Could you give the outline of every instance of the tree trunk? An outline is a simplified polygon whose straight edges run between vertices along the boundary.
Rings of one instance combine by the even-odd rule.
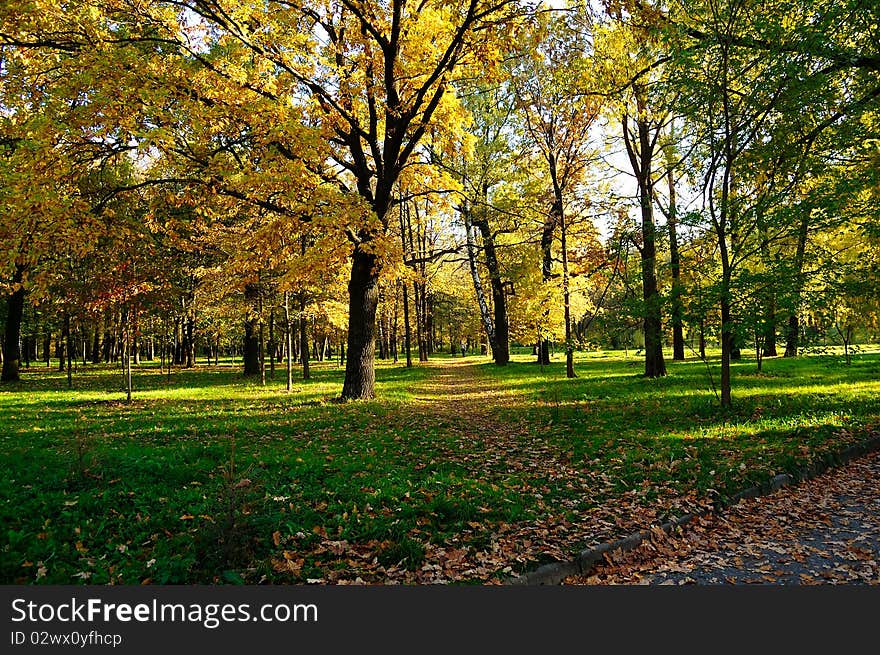
[[[292,334],[292,326],[290,318],[289,303],[289,294],[286,290],[284,293],[284,308],[285,328],[286,350],[286,389],[289,393],[292,388],[293,341]]]
[[[543,226],[540,243],[542,254],[542,279],[545,283],[550,280],[552,276],[552,246],[553,234],[555,230],[557,217],[552,211],[545,221]],[[542,367],[550,364],[550,344],[548,339],[543,339],[538,346],[537,350],[538,362]]]
[[[99,364],[101,360],[100,343],[100,321],[96,321],[95,326],[92,345],[91,360],[93,364]]]
[[[255,314],[257,307],[255,307],[258,296],[258,286],[253,284],[248,284],[245,288],[245,297],[251,306],[245,319],[244,327],[245,331],[243,343],[243,374],[248,377],[260,375],[260,351],[258,318]]]
[[[126,390],[126,401],[131,403],[132,393],[131,359],[132,359],[131,348],[132,342],[128,309],[124,308],[122,314],[122,335],[123,339],[122,348],[122,352]]]
[[[563,292],[564,310],[565,347],[566,357],[566,378],[576,378],[573,365],[573,353],[572,330],[568,264],[567,245],[567,228],[564,208],[562,188],[558,180],[555,157],[550,156],[549,161],[551,178],[553,185],[555,200],[552,211],[560,228],[560,246],[562,257]]]
[[[405,282],[401,284],[401,290],[403,301],[404,335],[404,343],[406,358],[406,367],[412,368],[411,340],[412,339],[411,332],[408,293],[408,286]]]
[[[418,349],[418,355],[420,363],[427,360],[424,350],[423,317],[423,305],[421,291],[423,286],[417,282],[413,282],[413,294],[415,311],[416,327],[416,338]]]
[[[20,266],[16,266],[12,282],[20,286],[7,298],[7,313],[4,336],[2,374],[0,374],[0,382],[13,382],[20,380],[20,361],[21,355],[20,350],[21,328],[24,309],[25,290],[21,284],[23,280],[23,270]]]
[[[667,174],[669,197],[669,210],[668,225],[670,244],[670,261],[672,278],[671,301],[671,319],[673,331],[673,361],[685,361],[685,349],[683,333],[683,326],[682,287],[680,279],[681,269],[679,248],[677,238],[677,206],[673,171],[671,164]]]
[[[473,285],[484,330],[491,344],[495,344],[495,331],[492,317],[490,313],[477,265],[472,223],[470,219],[470,209],[464,204],[460,209],[464,222],[466,233],[466,247],[468,258],[469,268]]]
[[[397,286],[395,288],[391,324],[390,348],[391,348],[394,364],[398,363],[398,305],[399,295],[397,292]],[[342,362],[342,352],[344,348],[340,343],[340,365]]]
[[[349,320],[346,371],[342,394],[343,399],[369,399],[375,397],[375,372],[374,368],[375,342],[375,318],[378,301],[378,280],[380,268],[376,254],[364,251],[359,246],[353,251],[351,275],[349,285]]]
[[[69,313],[65,312],[64,317],[64,323],[63,330],[65,341],[66,367],[68,388],[72,387],[72,365],[74,357],[73,350],[72,337],[70,325],[70,317]]]
[[[487,269],[489,271],[493,304],[494,332],[489,337],[495,363],[500,366],[508,365],[510,359],[509,340],[509,324],[507,308],[507,300],[497,258],[496,244],[487,219],[482,219],[478,221],[474,221],[474,225],[480,230]]]
[[[699,324],[699,355],[702,360],[706,360],[706,349],[705,326],[705,320],[701,318]]]
[[[194,328],[195,321],[193,316],[191,314],[193,309],[189,308],[185,326],[186,334],[185,338],[186,348],[185,356],[186,360],[186,368],[192,368],[195,366],[195,351]]]
[[[800,224],[794,264],[795,268],[795,283],[796,287],[793,296],[786,334],[786,347],[784,357],[797,357],[799,347],[799,320],[798,315],[803,285],[803,267],[808,233],[810,212],[808,207],[806,207]]]
[[[768,301],[765,318],[765,330],[763,336],[763,357],[776,357],[778,354],[777,350],[776,327],[776,302],[775,293],[771,292],[771,296]]]
[[[300,314],[299,319],[300,355],[302,370],[302,377],[304,381],[310,379],[309,354],[309,345],[307,327],[308,324],[306,314],[306,299],[304,294],[300,294],[300,302],[299,306]]]
[[[274,306],[270,309],[269,326],[269,352],[270,374],[270,379],[274,379],[276,347],[274,326],[275,324],[275,310]]]
[[[384,319],[380,319],[377,326],[378,332],[379,353],[377,358],[384,360],[388,358],[388,335],[384,323]]]
[[[259,367],[260,379],[261,385],[265,386],[266,382],[265,357],[265,329],[263,317],[263,286],[261,276],[259,276],[258,303],[259,339],[258,347]]]
[[[721,343],[722,355],[721,378],[720,382],[721,386],[721,406],[729,409],[732,405],[731,388],[730,365],[733,348],[734,334],[731,316],[731,310],[729,298],[729,282],[726,287],[722,292],[721,307]]]

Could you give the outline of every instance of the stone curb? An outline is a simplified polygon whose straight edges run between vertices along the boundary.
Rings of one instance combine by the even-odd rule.
[[[855,444],[837,453],[826,454],[821,460],[792,474],[778,474],[763,484],[750,487],[735,494],[726,502],[718,501],[711,508],[670,520],[660,525],[659,529],[668,534],[676,528],[686,525],[696,518],[711,514],[719,514],[727,507],[737,504],[741,500],[766,495],[791,484],[814,478],[833,467],[842,465],[856,458],[880,449],[880,433],[872,433],[871,437],[860,443]],[[503,581],[504,585],[523,586],[556,585],[569,576],[589,574],[596,565],[603,560],[606,553],[632,551],[651,535],[651,530],[643,530],[612,542],[606,542],[582,551],[571,560],[548,563],[521,575],[510,577]]]

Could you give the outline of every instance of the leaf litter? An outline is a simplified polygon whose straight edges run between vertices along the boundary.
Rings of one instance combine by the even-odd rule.
[[[769,584],[778,585],[880,584],[880,453],[872,453],[813,479],[780,489],[771,495],[745,500],[717,515],[710,514],[699,518],[670,535],[654,529],[650,538],[631,552],[609,554],[589,575],[568,577],[563,583],[569,585]]]

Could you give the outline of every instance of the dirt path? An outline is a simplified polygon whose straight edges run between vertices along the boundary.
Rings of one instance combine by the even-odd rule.
[[[798,485],[784,488],[769,496],[743,501],[720,516],[701,519],[670,538],[660,534],[631,553],[616,556],[586,577],[570,577],[565,584],[854,584],[880,584],[880,453],[874,453]]]
[[[477,368],[486,361],[475,358],[454,358],[419,364],[435,370],[409,388],[414,399],[401,406],[394,419],[404,423],[413,442],[409,447],[432,453],[416,470],[453,467],[455,476],[445,476],[452,504],[464,497],[482,497],[488,485],[506,502],[520,503],[525,511],[517,518],[499,517],[497,500],[488,501],[459,529],[439,543],[414,528],[410,536],[424,544],[424,562],[417,571],[395,566],[361,573],[367,583],[432,584],[464,581],[493,584],[551,561],[568,561],[580,550],[623,537],[660,523],[671,509],[677,515],[706,506],[709,500],[665,486],[655,499],[646,502],[638,489],[616,490],[602,466],[572,461],[567,443],[554,438],[552,427],[542,427],[550,414],[522,388],[508,385]],[[880,454],[793,488],[789,487],[770,497],[745,501],[720,516],[698,520],[671,538],[661,532],[634,552],[616,556],[588,577],[570,578],[565,584],[816,583],[878,583],[880,533]],[[532,402],[536,411],[523,411]]]
[[[450,582],[464,579],[495,583],[500,581],[499,575],[510,575],[541,561],[568,559],[574,547],[585,542],[598,542],[618,530],[613,512],[598,509],[588,517],[581,510],[582,503],[591,499],[598,485],[594,471],[572,466],[566,453],[544,435],[528,412],[507,412],[529,401],[522,389],[505,387],[504,382],[481,374],[476,367],[486,360],[468,357],[420,363],[436,369],[428,378],[409,387],[415,401],[402,408],[408,428],[416,432],[424,425],[426,433],[436,433],[437,426],[442,426],[444,445],[431,444],[435,451],[439,448],[443,463],[453,463],[464,468],[469,479],[504,488],[505,496],[518,493],[534,518],[507,522],[478,518],[465,530],[442,544],[427,543],[423,570],[415,572],[390,572],[406,583]],[[473,537],[480,534],[489,536],[484,548],[475,549],[467,544]],[[570,499],[552,500],[553,491],[565,488]]]

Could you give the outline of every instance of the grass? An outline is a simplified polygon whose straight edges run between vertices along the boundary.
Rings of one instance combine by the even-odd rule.
[[[762,374],[749,359],[733,365],[735,409],[720,412],[702,361],[670,362],[667,379],[642,379],[640,360],[632,353],[578,353],[576,380],[566,380],[560,357],[542,371],[526,354],[516,354],[508,367],[498,369],[484,358],[438,356],[430,365],[411,368],[381,363],[377,372],[379,400],[344,404],[335,403],[344,372],[332,362],[313,365],[313,380],[295,381],[293,393],[285,393],[282,369],[266,387],[243,379],[231,364],[175,371],[170,379],[148,364],[136,371],[134,401],[125,404],[119,370],[91,365],[74,377],[74,388],[68,391],[64,374],[32,366],[21,383],[0,389],[0,464],[8,473],[0,481],[0,580],[5,583],[235,583],[329,581],[487,581],[694,508],[783,471],[794,471],[876,431],[880,406],[880,353],[864,349],[847,367],[836,352],[797,359],[766,359]],[[717,384],[717,361],[710,363]]]

